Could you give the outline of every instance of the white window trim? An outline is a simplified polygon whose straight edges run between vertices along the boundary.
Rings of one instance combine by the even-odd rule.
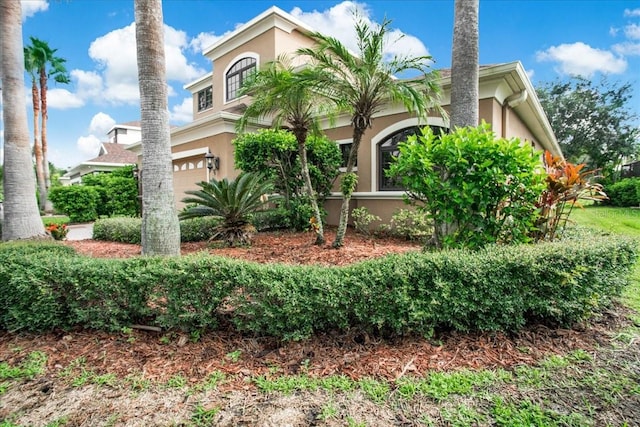
[[[245,96],[241,96],[231,100],[227,100],[227,74],[230,69],[234,65],[240,60],[246,58],[252,58],[256,60],[256,70],[258,70],[260,66],[260,57],[258,53],[252,52],[245,52],[238,55],[232,59],[224,70],[223,75],[223,96],[222,101],[223,105],[235,102]]]
[[[371,188],[376,190],[371,193],[390,193],[387,191],[382,191],[378,190],[378,171],[379,167],[378,158],[378,144],[384,139],[393,133],[408,127],[417,126],[425,126],[430,125],[444,127],[448,127],[443,118],[437,117],[428,117],[426,123],[417,118],[411,118],[399,121],[383,129],[371,138],[370,153],[371,151]]]

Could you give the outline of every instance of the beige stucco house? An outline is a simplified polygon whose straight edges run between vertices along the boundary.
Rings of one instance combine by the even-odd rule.
[[[245,105],[251,101],[249,97],[238,97],[238,91],[245,77],[257,67],[274,60],[281,54],[291,53],[301,47],[313,45],[304,33],[313,30],[294,17],[276,7],[272,7],[226,36],[204,51],[204,55],[211,61],[211,72],[184,87],[193,94],[193,122],[171,129],[171,143],[176,201],[180,209],[185,190],[196,189],[195,183],[214,176],[218,178],[235,177],[239,172],[234,167],[232,139],[236,136],[235,125]],[[556,154],[560,153],[559,147],[531,83],[521,63],[513,62],[480,67],[479,75],[480,119],[490,124],[498,137],[517,137],[538,149],[546,149]],[[417,125],[448,126],[443,117],[433,114],[426,123],[407,113],[398,105],[390,105],[384,111],[374,117],[373,127],[366,132],[359,151],[357,163],[358,185],[353,197],[352,208],[364,206],[384,219],[389,219],[396,209],[404,206],[402,199],[403,192],[388,183],[383,171],[398,142]],[[349,116],[339,117],[332,126],[326,125],[325,133],[339,144],[350,144],[352,131]],[[441,105],[447,110],[450,102],[450,74],[445,69],[441,73],[442,98]],[[337,224],[340,201],[338,193],[327,201],[328,224]],[[210,152],[215,158],[208,169],[206,155]],[[134,149],[139,153],[141,147],[134,145]]]

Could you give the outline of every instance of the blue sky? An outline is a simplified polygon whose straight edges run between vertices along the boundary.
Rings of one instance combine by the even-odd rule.
[[[106,132],[115,124],[139,119],[133,0],[27,0],[23,2],[23,35],[26,43],[31,35],[44,40],[65,60],[73,82],[69,85],[50,85],[48,135],[51,161],[58,167],[69,167],[96,156],[100,141],[106,141]],[[610,81],[633,83],[634,91],[631,106],[640,115],[640,1],[592,0],[575,1],[551,0],[480,0],[480,63],[485,64],[521,61],[535,85],[564,78],[571,74],[580,74],[598,81],[604,73]],[[179,125],[190,121],[190,94],[182,87],[210,70],[210,65],[201,54],[202,50],[237,27],[274,5],[294,15],[314,28],[339,38],[354,50],[352,28],[354,7],[359,9],[362,16],[377,24],[386,17],[392,20],[392,28],[405,37],[389,48],[390,52],[430,54],[435,60],[434,68],[450,68],[453,19],[453,0],[340,1],[164,0],[165,38],[172,124]]]

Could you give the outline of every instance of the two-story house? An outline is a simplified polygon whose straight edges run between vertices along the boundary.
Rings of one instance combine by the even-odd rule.
[[[247,76],[262,65],[274,60],[280,55],[295,52],[298,48],[312,46],[312,41],[304,34],[313,30],[298,19],[276,7],[272,7],[218,41],[203,52],[211,62],[212,71],[184,87],[193,94],[193,122],[171,129],[171,145],[173,160],[175,194],[179,209],[185,191],[198,188],[194,184],[214,176],[219,179],[226,177],[233,178],[240,172],[234,168],[232,140],[236,137],[236,123],[245,105],[251,101],[249,96],[238,96],[238,91]],[[560,149],[531,83],[520,62],[481,66],[479,74],[479,118],[489,123],[497,136],[509,138],[516,137],[538,149],[545,149],[560,155]],[[402,199],[403,192],[386,179],[384,172],[399,143],[419,125],[447,126],[442,117],[435,115],[422,122],[396,105],[389,105],[387,109],[374,117],[373,127],[366,131],[357,158],[358,187],[353,195],[352,208],[364,206],[387,221],[396,209],[404,206]],[[327,136],[341,144],[350,144],[352,131],[349,116],[344,116],[324,129]],[[328,224],[336,224],[341,201],[337,193],[326,202]],[[443,90],[442,105],[446,111],[450,102],[450,72],[442,69],[440,82]]]

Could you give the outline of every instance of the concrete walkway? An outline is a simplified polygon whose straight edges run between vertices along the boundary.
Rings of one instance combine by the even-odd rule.
[[[93,223],[85,223],[81,224],[73,224],[68,226],[69,230],[67,236],[67,240],[83,240],[92,239],[93,233]]]

